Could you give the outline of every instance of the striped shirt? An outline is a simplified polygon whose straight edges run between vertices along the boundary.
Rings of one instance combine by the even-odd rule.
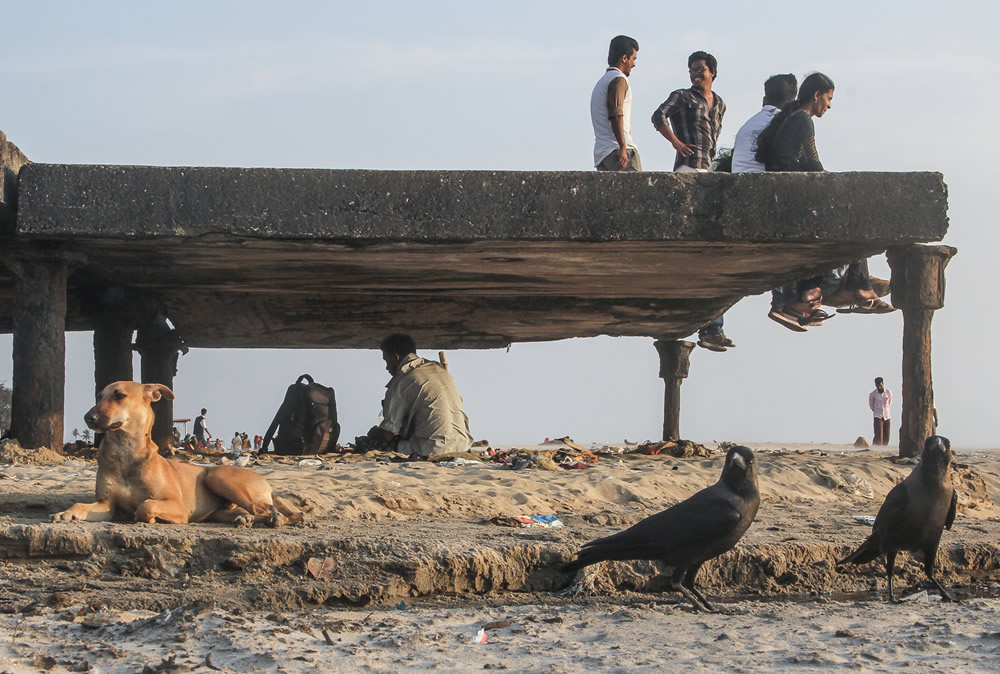
[[[692,147],[695,152],[691,155],[686,157],[677,152],[673,170],[682,165],[686,165],[696,169],[707,169],[715,155],[717,141],[721,133],[722,123],[726,108],[723,98],[714,92],[714,106],[710,109],[707,102],[699,88],[693,87],[674,91],[665,102],[660,105],[652,115],[652,123],[658,131],[669,123],[670,128],[679,140]]]

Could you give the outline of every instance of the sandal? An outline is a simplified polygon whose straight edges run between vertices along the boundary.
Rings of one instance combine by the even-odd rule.
[[[862,304],[836,309],[837,313],[848,314],[852,313],[863,314],[881,314],[890,313],[896,310],[895,308],[880,299],[872,299]]]
[[[801,312],[792,307],[785,306],[781,312],[783,316],[787,316],[797,321],[798,325],[804,328],[812,326],[818,327],[823,325],[826,320],[835,317],[835,316],[826,312],[821,309],[814,309],[807,313]]]
[[[815,309],[798,321],[803,325],[821,326],[827,320],[835,317],[835,314],[830,314],[821,309]]]
[[[772,307],[768,314],[768,318],[795,332],[807,332],[808,326],[800,322],[799,317],[804,317],[806,316],[791,309],[783,307]]]

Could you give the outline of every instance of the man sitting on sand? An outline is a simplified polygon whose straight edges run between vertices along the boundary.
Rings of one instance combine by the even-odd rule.
[[[380,345],[386,370],[393,376],[386,386],[387,392],[382,404],[382,422],[369,430],[366,437],[356,439],[356,448],[360,451],[377,448],[393,449],[416,458],[470,450],[472,442],[468,417],[464,411],[462,399],[452,377],[440,363],[416,356],[415,342],[409,335],[396,333],[385,338]]]

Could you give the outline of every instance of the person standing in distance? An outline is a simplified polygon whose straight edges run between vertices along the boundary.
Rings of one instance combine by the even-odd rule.
[[[631,115],[632,93],[627,79],[635,65],[639,46],[636,40],[628,36],[620,35],[612,39],[609,49],[607,71],[594,87],[591,99],[591,117],[595,136],[594,163],[598,171],[642,171],[641,161],[631,134]]]
[[[875,389],[869,394],[869,406],[874,415],[873,424],[873,446],[889,444],[891,425],[891,415],[892,391],[884,387],[884,382],[882,376],[874,379]]]
[[[207,409],[202,408],[201,413],[195,420],[193,430],[196,441],[199,447],[204,447],[206,444],[206,438],[210,439],[213,437],[207,427],[206,422]]]

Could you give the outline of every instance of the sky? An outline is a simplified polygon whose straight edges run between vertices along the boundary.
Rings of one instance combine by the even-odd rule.
[[[1000,148],[992,123],[999,108],[1000,2],[825,2],[610,3],[509,0],[503,3],[413,2],[348,3],[319,1],[25,2],[0,1],[5,36],[0,71],[0,129],[33,161],[50,163],[356,169],[499,170],[592,170],[591,89],[604,72],[609,38],[622,33],[637,38],[641,49],[629,82],[633,92],[633,134],[646,171],[670,171],[674,152],[648,121],[654,109],[675,89],[687,86],[686,58],[695,49],[712,52],[720,65],[714,89],[728,104],[719,147],[730,147],[740,125],[760,108],[763,81],[771,74],[825,72],[837,85],[832,110],[816,122],[817,148],[829,171],[939,171],[948,183],[950,230],[943,242],[960,250],[947,269],[946,305],[933,322],[933,371],[940,432],[962,447],[1000,447],[992,416],[999,358],[991,343],[999,322],[986,281],[999,243],[995,167]],[[849,443],[872,432],[867,397],[877,375],[895,392],[893,445],[899,434],[902,317],[899,312],[882,316],[842,316],[800,335],[767,320],[768,296],[747,297],[726,314],[726,333],[738,346],[722,354],[696,349],[682,390],[681,436],[697,441]],[[448,353],[449,367],[465,400],[474,437],[496,444],[529,444],[567,435],[584,444],[660,439],[664,390],[652,339],[602,337]],[[174,417],[195,417],[206,406],[210,431],[227,441],[237,431],[263,435],[289,384],[305,371],[336,390],[344,443],[376,423],[387,375],[375,344],[372,350],[193,350],[179,360]],[[66,433],[69,437],[93,402],[92,334],[71,332],[67,336]],[[11,336],[0,334],[0,381],[11,381]],[[872,274],[888,278],[888,268],[882,256],[871,259]]]

